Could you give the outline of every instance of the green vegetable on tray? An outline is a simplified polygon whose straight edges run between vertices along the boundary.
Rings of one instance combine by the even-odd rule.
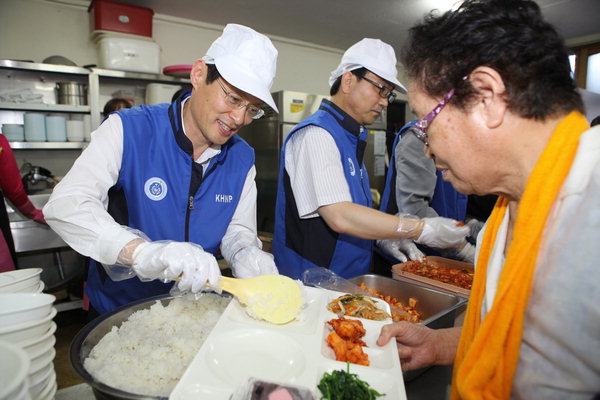
[[[364,296],[359,294],[355,294],[351,295],[347,295],[346,297],[342,298],[341,302],[345,305],[353,301],[354,300],[360,300],[364,298]]]
[[[373,400],[384,395],[371,388],[368,383],[359,379],[357,375],[349,372],[350,364],[347,362],[347,371],[340,370],[336,370],[330,373],[325,373],[322,378],[317,387],[321,391],[322,395],[321,400]]]

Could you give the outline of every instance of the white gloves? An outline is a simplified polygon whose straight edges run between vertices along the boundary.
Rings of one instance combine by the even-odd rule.
[[[274,274],[278,274],[278,271],[275,265],[273,255],[263,251],[259,248],[254,246],[248,246],[238,251],[233,258],[231,268],[234,276],[238,278],[251,278],[259,275]]]
[[[470,263],[474,263],[475,253],[475,251],[476,247],[468,242],[465,243],[465,244],[456,255],[456,259],[457,258],[462,261]]]
[[[422,233],[415,242],[421,244],[436,248],[444,248],[453,247],[465,241],[465,239],[470,233],[470,228],[467,226],[457,226],[455,220],[442,217],[437,217],[433,218],[423,218],[424,223]]]
[[[470,234],[469,236],[476,240],[478,235],[480,231],[483,227],[485,222],[477,220],[478,219],[471,218],[466,221],[466,225],[469,226],[470,230]]]
[[[409,260],[424,260],[424,254],[420,251],[412,240],[408,239],[391,239],[389,240],[378,240],[377,243],[378,247],[383,250],[386,254],[395,258],[401,262],[405,262]]]
[[[182,291],[191,290],[193,292],[197,292],[204,288],[208,280],[210,286],[216,287],[221,276],[220,269],[215,258],[212,254],[205,252],[201,246],[193,243],[169,241],[156,241],[154,242],[145,242],[137,246],[133,253],[133,262],[132,267],[136,274],[143,280],[159,279],[164,281],[175,280],[181,276],[178,287]]]

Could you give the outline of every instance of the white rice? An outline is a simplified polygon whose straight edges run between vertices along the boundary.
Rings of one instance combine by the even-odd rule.
[[[137,394],[168,397],[225,309],[231,298],[208,293],[195,302],[179,298],[173,299],[165,308],[159,300],[148,309],[136,311],[119,327],[115,327],[98,342],[84,362],[85,369],[96,379],[114,388]]]

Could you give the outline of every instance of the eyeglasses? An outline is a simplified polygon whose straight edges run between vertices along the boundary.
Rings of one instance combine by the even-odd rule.
[[[380,97],[388,99],[388,103],[392,103],[395,99],[396,98],[396,94],[394,92],[394,88],[390,88],[383,85],[370,79],[363,75],[362,79],[364,79],[379,89],[379,93]]]
[[[252,119],[259,119],[264,115],[265,111],[262,109],[242,100],[242,98],[238,96],[234,93],[227,90],[219,77],[217,80],[225,95],[225,102],[230,106],[236,109],[246,108],[247,113],[249,114]]]
[[[410,133],[411,132],[420,140],[426,145],[429,145],[428,141],[428,137],[427,130],[429,126],[435,118],[441,111],[450,100],[455,93],[455,89],[453,87],[444,97],[433,110],[415,124],[409,128]]]

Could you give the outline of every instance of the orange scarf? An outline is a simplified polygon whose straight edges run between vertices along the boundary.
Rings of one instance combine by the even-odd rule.
[[[506,399],[510,397],[513,379],[518,362],[525,312],[533,280],[539,248],[544,231],[547,217],[569,172],[577,150],[580,135],[590,127],[584,115],[573,111],[558,124],[532,172],[520,202],[518,214],[514,225],[513,236],[499,280],[492,307],[482,322],[481,311],[485,293],[487,265],[495,243],[498,230],[503,220],[509,201],[505,198],[499,198],[488,220],[478,259],[474,281],[454,365],[454,372],[451,399]]]

